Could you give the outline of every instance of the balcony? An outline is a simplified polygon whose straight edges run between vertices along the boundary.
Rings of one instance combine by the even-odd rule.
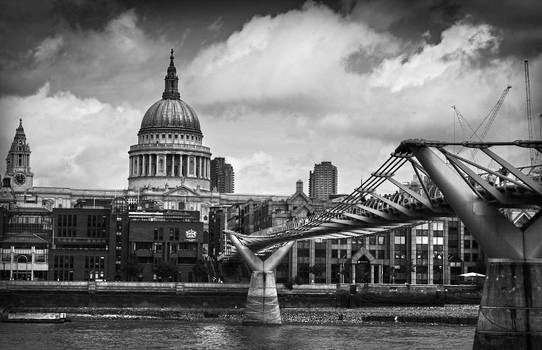
[[[16,263],[18,262],[8,263],[3,262],[1,263],[0,264],[0,270],[7,271],[28,271],[32,270],[37,271],[48,271],[49,267],[48,263],[47,262],[23,263]]]
[[[130,146],[130,150],[129,153],[139,151],[181,151],[179,150],[194,151],[208,153],[210,154],[210,147],[195,144],[181,143],[158,143],[153,144],[149,143],[150,144],[142,144],[134,145]]]

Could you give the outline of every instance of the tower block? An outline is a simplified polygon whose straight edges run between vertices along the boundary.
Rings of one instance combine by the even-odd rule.
[[[255,324],[282,325],[282,321],[278,299],[275,276],[274,270],[284,256],[287,254],[294,242],[289,242],[280,248],[264,261],[254,254],[249,248],[245,246],[239,241],[234,232],[226,231],[239,252],[252,270],[250,285],[247,298],[244,323]]]

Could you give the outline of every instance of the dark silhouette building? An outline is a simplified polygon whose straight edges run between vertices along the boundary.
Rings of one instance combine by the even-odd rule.
[[[214,190],[216,189],[219,193],[234,193],[234,172],[233,167],[229,164],[225,162],[225,158],[217,157],[211,160],[211,189]]]
[[[324,161],[319,164],[315,164],[314,170],[309,172],[309,198],[327,199],[330,195],[337,194],[337,168],[328,161]]]

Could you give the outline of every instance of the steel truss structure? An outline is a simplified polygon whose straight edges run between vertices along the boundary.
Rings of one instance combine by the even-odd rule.
[[[490,206],[500,210],[508,208],[530,208],[538,210],[542,204],[542,165],[538,164],[524,167],[515,166],[500,154],[502,149],[508,158],[520,156],[522,150],[542,152],[542,141],[484,142],[445,142],[414,139],[403,141],[383,164],[360,186],[333,207],[315,216],[246,235],[227,231],[231,235],[235,235],[242,244],[261,254],[268,253],[291,241],[319,238],[328,239],[346,238],[383,232],[406,225],[414,225],[432,218],[457,216],[457,209],[450,205],[447,194],[443,194],[442,181],[436,181],[434,168],[446,168],[446,177],[453,173],[455,178],[451,183],[470,188],[470,192],[451,190],[463,196],[472,196],[472,210],[475,216],[477,210]],[[397,179],[397,172],[409,169],[415,174],[418,189],[403,183]],[[461,154],[464,149],[470,149],[474,152],[482,152],[488,165],[482,165],[483,161],[474,161]],[[381,194],[380,190],[391,183],[397,190],[392,193]],[[427,151],[431,157],[426,156]]]

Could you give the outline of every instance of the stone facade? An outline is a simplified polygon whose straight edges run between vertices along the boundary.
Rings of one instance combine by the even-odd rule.
[[[165,189],[183,186],[192,189],[210,190],[210,148],[202,144],[203,135],[200,129],[200,123],[194,110],[185,102],[181,100],[178,90],[178,79],[172,51],[165,81],[165,88],[161,99],[152,105],[144,115],[138,135],[138,143],[130,147],[129,154],[129,172],[128,185],[129,189],[136,191],[147,188],[158,189]]]
[[[22,119],[20,119],[20,123],[18,127],[13,141],[6,159],[6,169],[5,178],[10,179],[11,186],[15,192],[20,192],[25,191],[33,186],[33,174],[30,167],[30,147],[26,140],[26,137],[24,129],[22,125]]]

